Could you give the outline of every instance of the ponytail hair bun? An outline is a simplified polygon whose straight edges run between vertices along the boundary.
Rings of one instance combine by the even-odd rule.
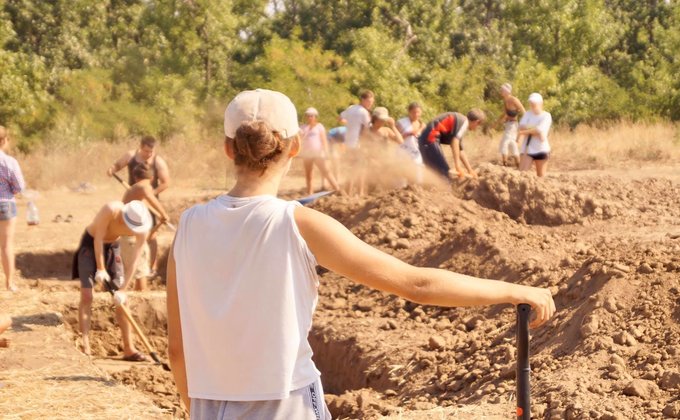
[[[262,121],[249,121],[241,124],[237,129],[234,138],[234,158],[236,166],[244,166],[254,170],[260,170],[264,173],[270,166],[280,158],[285,148],[285,145],[280,135],[272,130],[266,122]]]

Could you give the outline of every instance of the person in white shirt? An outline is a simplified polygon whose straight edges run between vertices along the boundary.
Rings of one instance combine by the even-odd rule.
[[[524,114],[519,124],[519,139],[522,145],[521,148],[520,171],[530,171],[535,164],[537,176],[541,177],[545,176],[550,155],[551,149],[549,142],[548,136],[552,123],[552,118],[551,114],[543,109],[543,97],[538,93],[532,93],[529,97],[528,101],[530,105],[530,109]]]
[[[423,181],[423,172],[424,165],[418,144],[418,137],[425,127],[421,119],[422,113],[422,108],[418,103],[412,102],[408,107],[408,116],[402,118],[397,121],[397,126],[404,140],[400,148],[401,153],[414,163],[415,168],[411,177],[419,184]]]
[[[360,96],[360,104],[352,105],[340,114],[340,121],[346,125],[345,143],[346,153],[345,151],[346,168],[355,175],[349,178],[347,189],[347,194],[353,194],[354,184],[358,184],[358,193],[360,197],[366,194],[366,172],[365,163],[360,148],[360,140],[363,132],[370,127],[371,119],[371,110],[375,102],[375,96],[372,91],[366,90]]]
[[[246,418],[276,420],[325,420],[331,418],[324,401],[319,371],[315,367],[308,337],[317,300],[319,281],[315,269],[318,264],[357,282],[422,304],[460,307],[508,303],[529,303],[535,311],[534,327],[541,325],[553,315],[555,307],[549,290],[498,281],[480,279],[439,269],[414,267],[363,242],[334,218],[294,202],[276,198],[282,180],[300,149],[300,139],[295,106],[284,94],[266,90],[240,92],[229,104],[225,113],[225,152],[236,166],[236,184],[228,193],[184,211],[168,260],[167,287],[169,356],[176,385],[192,420]]]

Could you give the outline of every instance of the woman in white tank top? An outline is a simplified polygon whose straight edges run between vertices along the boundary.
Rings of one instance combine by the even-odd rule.
[[[317,300],[318,281],[314,267],[319,264],[357,282],[422,304],[448,306],[489,305],[499,303],[531,303],[537,315],[533,326],[539,326],[551,317],[555,309],[549,290],[474,278],[443,270],[411,266],[364,243],[336,220],[314,210],[276,198],[280,183],[301,148],[296,111],[291,101],[281,93],[263,90],[243,92],[233,99],[225,113],[225,153],[236,162],[237,183],[228,193],[205,204],[196,205],[184,213],[169,257],[167,282],[168,306],[169,354],[177,387],[194,420],[224,418],[311,419],[329,419],[330,415],[324,403],[320,375],[312,360],[312,351],[307,338]]]

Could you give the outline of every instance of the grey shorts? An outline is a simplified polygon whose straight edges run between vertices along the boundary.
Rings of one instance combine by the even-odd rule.
[[[331,420],[331,416],[325,403],[323,391],[320,380],[307,386],[292,392],[288,398],[280,400],[256,401],[221,401],[201,399],[192,399],[190,418],[194,420],[287,420],[291,419],[300,420]]]
[[[93,288],[94,282],[94,277],[97,269],[94,248],[94,240],[90,234],[86,231],[83,235],[78,248],[74,255],[73,261],[72,276],[73,279],[79,278],[81,283],[81,288]],[[123,285],[124,279],[124,269],[119,244],[116,242],[109,244],[104,244],[104,257],[106,269],[112,280],[113,288],[118,289]]]
[[[0,221],[4,221],[14,219],[17,215],[17,207],[15,201],[0,201]]]

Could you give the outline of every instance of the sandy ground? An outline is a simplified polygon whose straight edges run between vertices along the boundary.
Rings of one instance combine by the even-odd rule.
[[[362,239],[414,264],[451,269],[473,275],[552,288],[559,309],[555,321],[532,334],[533,401],[535,417],[553,419],[621,419],[680,418],[680,169],[672,167],[556,174],[543,181],[484,164],[478,180],[456,184],[453,193],[417,188],[379,192],[364,200],[332,197],[321,200],[314,207],[339,219]],[[422,306],[361,287],[330,272],[321,276],[320,302],[311,339],[333,415],[343,418],[438,419],[512,418],[514,407],[514,309],[507,307],[472,309],[446,309]],[[108,296],[98,293],[94,311],[92,360],[80,353],[75,332],[79,286],[69,279],[71,255],[86,224],[104,202],[120,197],[122,189],[112,181],[86,193],[64,189],[41,191],[36,202],[41,211],[42,225],[27,227],[22,203],[17,235],[17,263],[21,270],[19,294],[0,292],[0,311],[13,315],[13,328],[5,335],[13,341],[11,349],[0,349],[0,418],[158,418],[183,416],[170,376],[155,365],[122,363],[119,336]],[[132,294],[131,307],[160,353],[166,350],[163,294],[161,290]],[[207,190],[171,189],[164,197],[175,217],[188,204],[219,193]],[[52,223],[57,214],[74,216],[72,223]],[[160,241],[167,245],[173,234],[164,230]],[[300,179],[286,186],[299,191]]]

